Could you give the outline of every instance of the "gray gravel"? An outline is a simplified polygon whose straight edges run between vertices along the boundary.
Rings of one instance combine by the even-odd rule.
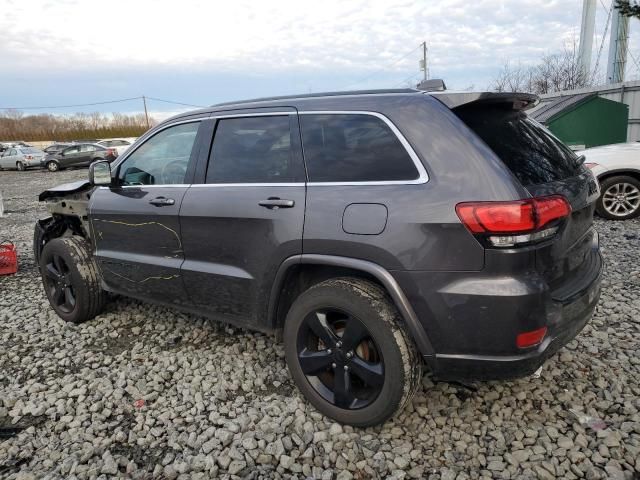
[[[268,336],[214,324],[207,320],[123,298],[115,299],[99,318],[80,326],[64,324],[48,307],[30,251],[34,220],[45,213],[34,197],[44,187],[86,177],[86,170],[52,173],[40,171],[0,172],[0,186],[9,215],[0,219],[0,237],[13,239],[19,249],[20,272],[14,276],[0,278],[0,436],[0,478],[106,478],[114,476],[138,478],[312,478],[325,479],[406,478],[459,479],[476,478],[637,479],[640,466],[640,221],[597,222],[608,265],[601,303],[594,318],[581,335],[547,363],[540,378],[465,386],[432,382],[427,375],[411,406],[383,427],[358,430],[336,424],[316,412],[299,395],[287,373],[282,346]],[[9,427],[20,430],[11,437]]]

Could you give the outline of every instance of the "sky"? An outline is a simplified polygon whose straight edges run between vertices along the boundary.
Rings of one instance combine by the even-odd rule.
[[[79,104],[142,96],[201,106],[232,100],[299,93],[408,86],[420,79],[421,42],[427,41],[430,77],[444,79],[450,89],[487,89],[505,62],[533,65],[544,55],[572,47],[579,37],[582,0],[286,0],[280,1],[230,0],[0,0],[0,108],[19,107],[26,113],[69,113],[77,111],[141,112],[141,99],[89,107],[25,109],[31,107]],[[627,79],[640,78],[640,24],[632,18]],[[599,52],[610,0],[598,0],[592,66]],[[190,108],[150,99],[147,105],[155,118]],[[607,45],[604,41],[600,65],[606,70]]]

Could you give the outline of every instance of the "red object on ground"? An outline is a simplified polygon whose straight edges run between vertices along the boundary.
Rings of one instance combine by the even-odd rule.
[[[141,408],[145,406],[145,400],[143,399],[139,399],[134,402],[134,406],[137,408]]]
[[[17,271],[17,252],[15,246],[12,242],[2,242],[0,245],[0,275],[4,275],[15,274]]]

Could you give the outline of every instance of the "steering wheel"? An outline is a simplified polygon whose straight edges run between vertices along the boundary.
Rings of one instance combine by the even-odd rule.
[[[187,166],[187,161],[181,160],[177,160],[171,162],[164,166],[161,173],[162,183],[165,184],[179,184],[184,183],[184,179],[186,174]]]

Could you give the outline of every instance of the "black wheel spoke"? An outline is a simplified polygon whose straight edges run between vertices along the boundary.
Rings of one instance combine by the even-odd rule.
[[[76,301],[75,296],[73,292],[71,287],[66,287],[63,292],[64,294],[64,305],[67,309],[71,310],[75,307]]]
[[[55,304],[59,306],[63,304],[64,302],[64,289],[63,289],[61,284],[56,284],[54,288],[52,299]]]
[[[351,378],[349,372],[344,370],[336,370],[334,381],[334,401],[335,405],[341,408],[348,408],[353,404],[354,398],[351,386]]]
[[[362,323],[358,320],[354,318],[349,318],[346,325],[342,338],[342,342],[345,349],[349,350],[353,350],[369,335],[368,332]]]
[[[53,259],[53,263],[56,268],[56,269],[60,275],[63,275],[65,271],[64,266],[64,262],[60,256],[54,254]]]
[[[298,356],[301,368],[305,375],[317,375],[327,370],[330,366],[332,362],[332,357],[327,350],[311,351],[305,348]]]
[[[53,263],[48,263],[46,266],[45,273],[47,277],[53,280],[58,280],[60,276],[60,274],[56,268]]]
[[[326,314],[321,312],[315,312],[307,317],[307,323],[315,335],[322,340],[325,345],[329,347],[334,347],[337,340],[337,337],[331,326],[328,324]]]
[[[384,373],[382,363],[374,363],[368,362],[356,356],[352,360],[349,364],[353,374],[359,378],[368,385],[374,387],[381,387],[384,383]]]

